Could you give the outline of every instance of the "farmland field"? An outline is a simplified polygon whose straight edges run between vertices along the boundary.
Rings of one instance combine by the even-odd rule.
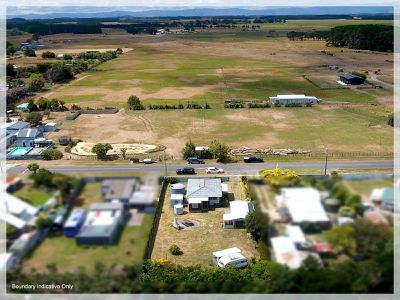
[[[100,65],[94,70],[79,75],[78,79],[63,85],[57,85],[36,97],[58,98],[65,101],[67,106],[76,105],[95,108],[113,106],[121,109],[117,115],[83,115],[74,121],[63,121],[59,131],[49,135],[54,141],[62,134],[88,142],[131,143],[136,142],[166,146],[167,155],[179,156],[186,140],[191,139],[196,143],[209,144],[214,137],[234,147],[297,148],[313,151],[349,152],[353,151],[374,152],[392,152],[393,138],[392,127],[386,124],[393,107],[392,90],[358,89],[354,88],[336,89],[338,71],[329,69],[330,65],[340,66],[345,71],[374,72],[379,69],[382,78],[388,83],[393,76],[393,54],[327,47],[323,41],[291,41],[284,36],[266,37],[266,32],[274,26],[315,29],[322,29],[345,24],[377,23],[386,24],[391,21],[357,20],[294,20],[284,24],[262,24],[259,32],[247,32],[227,30],[214,30],[190,34],[140,35],[131,35],[122,30],[107,30],[102,34],[93,34],[89,40],[85,35],[61,34],[43,37],[43,41],[58,53],[70,53],[77,49],[107,49],[120,47],[126,50],[123,55]],[[224,101],[230,98],[245,100],[267,100],[270,96],[295,93],[315,96],[323,100],[322,104],[307,108],[223,109]],[[191,110],[160,110],[128,111],[127,100],[130,95],[137,95],[145,106],[157,104],[184,105],[191,103],[211,105],[211,109]],[[306,76],[322,83],[320,87],[308,81]],[[69,44],[64,43],[64,39],[71,39]],[[320,51],[329,51],[332,56]]]

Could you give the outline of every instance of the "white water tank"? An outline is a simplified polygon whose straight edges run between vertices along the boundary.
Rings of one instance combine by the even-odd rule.
[[[183,205],[181,204],[177,204],[175,205],[174,206],[174,213],[179,215],[183,214]]]
[[[180,183],[175,183],[177,184],[173,184],[170,186],[171,194],[183,194],[181,195],[185,194],[185,185],[184,185]]]

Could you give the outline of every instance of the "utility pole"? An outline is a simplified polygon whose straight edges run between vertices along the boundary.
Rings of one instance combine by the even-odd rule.
[[[166,155],[165,148],[163,151],[164,155],[164,159],[165,173],[165,180],[167,177],[167,168],[166,159]]]
[[[324,174],[327,175],[327,171],[328,157],[328,150],[326,147],[325,152],[325,167]]]

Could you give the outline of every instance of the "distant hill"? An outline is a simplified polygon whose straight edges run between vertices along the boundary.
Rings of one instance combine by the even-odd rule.
[[[43,19],[60,18],[100,18],[128,16],[133,17],[180,17],[197,16],[201,17],[212,16],[255,16],[266,15],[270,16],[279,15],[334,15],[353,14],[357,15],[368,14],[393,14],[393,7],[389,6],[366,6],[362,7],[354,6],[337,6],[333,7],[282,7],[260,8],[243,8],[239,7],[223,8],[209,8],[205,7],[193,8],[159,8],[155,9],[135,8],[124,8],[124,10],[118,10],[104,11],[104,7],[97,10],[93,7],[80,7],[79,11],[75,6],[72,10],[71,7],[59,8],[53,13],[50,8],[46,7],[46,13],[40,14],[20,11],[16,8],[8,8],[7,18]],[[41,7],[35,7],[38,11]]]

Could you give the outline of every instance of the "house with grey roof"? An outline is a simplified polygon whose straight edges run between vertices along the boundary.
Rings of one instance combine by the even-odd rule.
[[[46,140],[42,131],[37,128],[24,128],[20,130],[19,130],[16,136],[15,145],[18,147],[34,147],[43,146],[47,146],[52,143],[51,142],[50,140]]]
[[[76,243],[79,245],[106,245],[115,243],[123,225],[124,217],[124,207],[122,203],[118,202],[112,202],[110,203],[94,203],[92,204],[88,213],[84,224],[76,236]]]
[[[2,140],[6,142],[5,143],[6,147],[9,147],[13,145],[16,139],[19,130],[29,127],[29,123],[27,122],[22,121],[18,121],[14,122],[6,123],[0,127],[6,131],[1,133],[3,134]]]
[[[186,198],[189,205],[189,211],[194,212],[208,211],[211,208],[213,208],[219,204],[222,197],[222,186],[220,178],[200,178],[192,179],[188,179]]]
[[[136,188],[138,184],[137,179],[105,179],[102,183],[102,187],[101,187],[104,200],[107,202],[110,202],[114,200],[118,200],[123,203],[127,206],[132,195]]]

